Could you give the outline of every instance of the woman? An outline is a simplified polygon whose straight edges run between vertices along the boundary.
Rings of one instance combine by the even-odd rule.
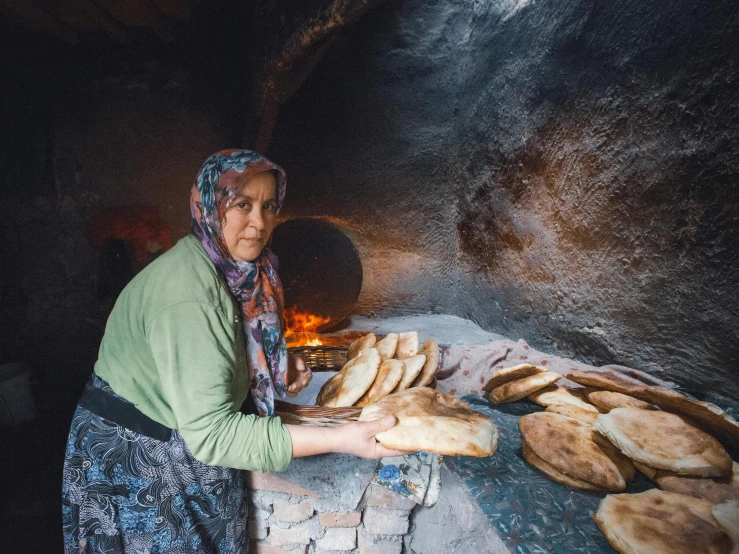
[[[211,155],[202,166],[191,192],[192,233],[136,276],[121,293],[108,320],[95,369],[75,412],[67,447],[63,485],[65,553],[244,553],[246,548],[246,510],[242,470],[282,471],[294,457],[330,452],[346,452],[371,459],[402,454],[379,446],[374,436],[396,424],[393,415],[370,423],[351,423],[337,429],[284,425],[274,414],[273,389],[282,395],[294,395],[311,381],[310,371],[299,358],[288,358],[280,323],[283,295],[273,256],[266,247],[285,195],[285,171],[252,151],[230,150]],[[262,417],[239,412],[249,393]]]

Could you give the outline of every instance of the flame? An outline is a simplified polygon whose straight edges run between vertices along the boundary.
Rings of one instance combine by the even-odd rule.
[[[303,346],[320,346],[325,344],[317,333],[318,329],[325,326],[332,321],[331,318],[322,317],[304,312],[299,312],[293,307],[285,309],[283,314],[285,325],[285,337],[288,348]]]

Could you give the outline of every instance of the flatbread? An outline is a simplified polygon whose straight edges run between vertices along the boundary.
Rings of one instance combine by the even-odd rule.
[[[376,348],[370,347],[361,351],[360,355],[350,361],[335,375],[325,382],[317,397],[316,403],[321,406],[328,407],[345,407],[354,405],[371,386],[378,372],[380,361],[379,353]]]
[[[724,479],[681,476],[673,472],[662,470],[657,470],[639,463],[635,464],[640,471],[657,484],[659,488],[666,491],[702,499],[716,504],[732,500],[739,500],[739,463],[733,462],[731,477]]]
[[[363,407],[374,403],[380,400],[392,392],[398,384],[403,376],[405,368],[403,361],[392,359],[381,361],[377,374],[373,383],[355,405],[358,407]]]
[[[606,413],[615,408],[626,407],[649,410],[655,410],[656,407],[648,403],[618,392],[611,391],[595,390],[586,393],[587,399],[604,412]]]
[[[644,386],[640,381],[612,371],[605,372],[583,371],[572,370],[566,374],[567,378],[580,384],[622,393],[656,406],[662,410],[687,416],[694,420],[699,427],[710,433],[730,447],[734,453],[739,453],[739,423],[717,406],[711,403],[694,400],[677,391],[657,386]]]
[[[607,492],[607,491],[583,480],[577,479],[560,472],[537,455],[522,437],[522,454],[525,461],[535,468],[544,473],[547,477],[556,482],[576,488],[598,492]]]
[[[617,467],[627,483],[632,482],[636,477],[637,470],[632,461],[622,453],[607,439],[594,430],[592,437],[594,441],[601,449],[614,463]]]
[[[633,461],[634,466],[649,479],[653,480],[658,470],[650,467],[637,461]]]
[[[624,394],[628,394],[632,388],[643,386],[643,382],[620,373],[613,371],[583,371],[572,369],[565,375],[569,380],[582,385],[604,390],[619,392]]]
[[[400,333],[397,347],[395,355],[397,359],[405,359],[417,355],[419,347],[419,341],[418,332],[414,331],[412,332],[406,332]]]
[[[546,372],[546,368],[526,363],[501,369],[495,372],[482,387],[483,391],[488,392],[495,388],[507,383],[537,374]]]
[[[667,412],[643,410],[632,408],[616,408],[605,414],[600,414],[592,427],[605,436],[627,456],[650,467],[672,471],[682,475],[690,475],[704,477],[727,477],[731,475],[732,462],[726,451],[716,439],[686,422],[682,417]]]
[[[594,441],[594,432],[589,425],[561,415],[549,412],[539,412],[522,416],[519,421],[519,429],[521,436],[536,454],[558,471],[576,479],[584,481],[602,490],[615,491],[624,491],[626,482],[618,467]]]
[[[733,548],[731,552],[733,554],[739,553],[739,501],[733,500],[716,505],[712,507],[712,514],[719,525],[731,539],[733,543]]]
[[[583,389],[577,389],[569,387],[555,385],[551,385],[534,393],[529,395],[529,399],[538,404],[545,406],[556,405],[555,404],[576,406],[584,410],[588,410],[597,414],[599,411],[595,406],[588,401]]]
[[[403,360],[404,368],[404,372],[400,381],[393,392],[398,392],[409,388],[410,386],[422,370],[426,361],[426,357],[423,353]]]
[[[399,339],[399,335],[396,333],[388,333],[383,339],[376,343],[376,346],[379,352],[382,361],[384,361],[393,358],[395,354]]]
[[[564,416],[569,417],[590,425],[595,421],[599,413],[600,412],[588,410],[576,406],[557,404],[547,406],[545,411],[559,414]]]
[[[398,419],[397,425],[389,430],[376,435],[377,440],[385,447],[403,451],[414,451],[421,450],[445,455],[490,456],[494,453],[497,446],[498,430],[491,420],[482,414],[469,408],[467,404],[453,397],[435,391],[427,387],[415,387],[386,397],[377,403],[363,408],[359,421],[372,421],[393,413]]]
[[[505,403],[517,401],[555,382],[563,376],[553,372],[543,372],[525,378],[510,382],[495,388],[491,392],[489,396],[490,400],[496,403]]]
[[[411,386],[416,387],[425,386],[429,385],[434,378],[439,367],[440,361],[440,356],[438,344],[435,340],[429,339],[423,344],[422,352],[426,357],[424,365],[420,373],[413,382]]]
[[[728,554],[731,549],[731,541],[714,519],[711,510],[712,506],[709,502],[677,494],[652,489],[638,494],[608,494],[601,502],[593,517],[610,544],[622,554]]]
[[[661,387],[653,386],[645,386],[630,395],[656,406],[665,411],[687,416],[697,423],[701,428],[725,443],[735,452],[739,452],[739,423],[717,406],[711,403],[694,400],[685,396],[682,393]]]
[[[372,332],[359,338],[352,342],[348,348],[347,357],[347,362],[357,357],[361,351],[365,349],[365,348],[374,347],[376,343],[376,337]]]

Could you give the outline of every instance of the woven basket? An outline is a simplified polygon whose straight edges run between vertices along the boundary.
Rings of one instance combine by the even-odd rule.
[[[300,356],[307,365],[314,371],[337,371],[341,369],[346,362],[348,348],[344,346],[303,346],[299,347],[288,348],[289,352]]]

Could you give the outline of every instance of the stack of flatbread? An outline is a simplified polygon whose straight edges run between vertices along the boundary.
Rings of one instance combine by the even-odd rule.
[[[527,396],[531,401],[546,407],[546,411],[523,416],[519,422],[524,460],[553,480],[574,487],[598,492],[623,491],[638,469],[660,487],[641,494],[608,495],[602,502],[594,518],[611,544],[621,553],[739,553],[739,463],[733,461],[725,448],[739,449],[739,423],[713,404],[697,401],[671,389],[649,385],[616,371],[596,372],[572,371],[565,376],[576,385],[554,384],[560,376],[552,376],[549,384],[541,385],[549,372],[542,368],[526,364],[501,370],[492,375],[485,387],[493,402],[511,402]]]
[[[658,553],[667,554],[729,554],[732,550],[732,540],[713,513],[714,506],[710,502],[678,494],[653,489],[639,494],[619,494],[605,496],[593,517],[601,530],[614,548],[624,554]],[[724,518],[721,510],[718,517],[730,521],[730,515]]]
[[[491,456],[497,447],[498,430],[491,420],[482,414],[471,409],[465,402],[427,387],[414,387],[388,396],[376,403],[363,408],[359,421],[372,421],[393,413],[399,422],[392,428],[375,436],[384,447],[404,451],[424,451],[446,455]]]
[[[523,416],[519,421],[523,457],[531,465],[541,471],[552,480],[577,488],[601,492],[610,491],[624,491],[627,482],[635,478],[635,471],[632,463],[595,432],[589,424],[556,413],[540,412]]]
[[[494,373],[483,386],[483,390],[489,393],[490,400],[496,403],[507,403],[517,401],[546,387],[559,380],[562,376],[556,373],[548,371],[542,367],[529,364],[521,364],[516,366],[501,369]]]
[[[324,384],[317,397],[317,404],[326,407],[368,406],[393,393],[398,392],[414,387],[427,387],[432,385],[439,366],[440,356],[438,345],[433,339],[427,340],[419,350],[419,339],[417,331],[399,333],[390,333],[380,340],[372,333],[360,337],[349,346],[346,363],[341,370]]]

